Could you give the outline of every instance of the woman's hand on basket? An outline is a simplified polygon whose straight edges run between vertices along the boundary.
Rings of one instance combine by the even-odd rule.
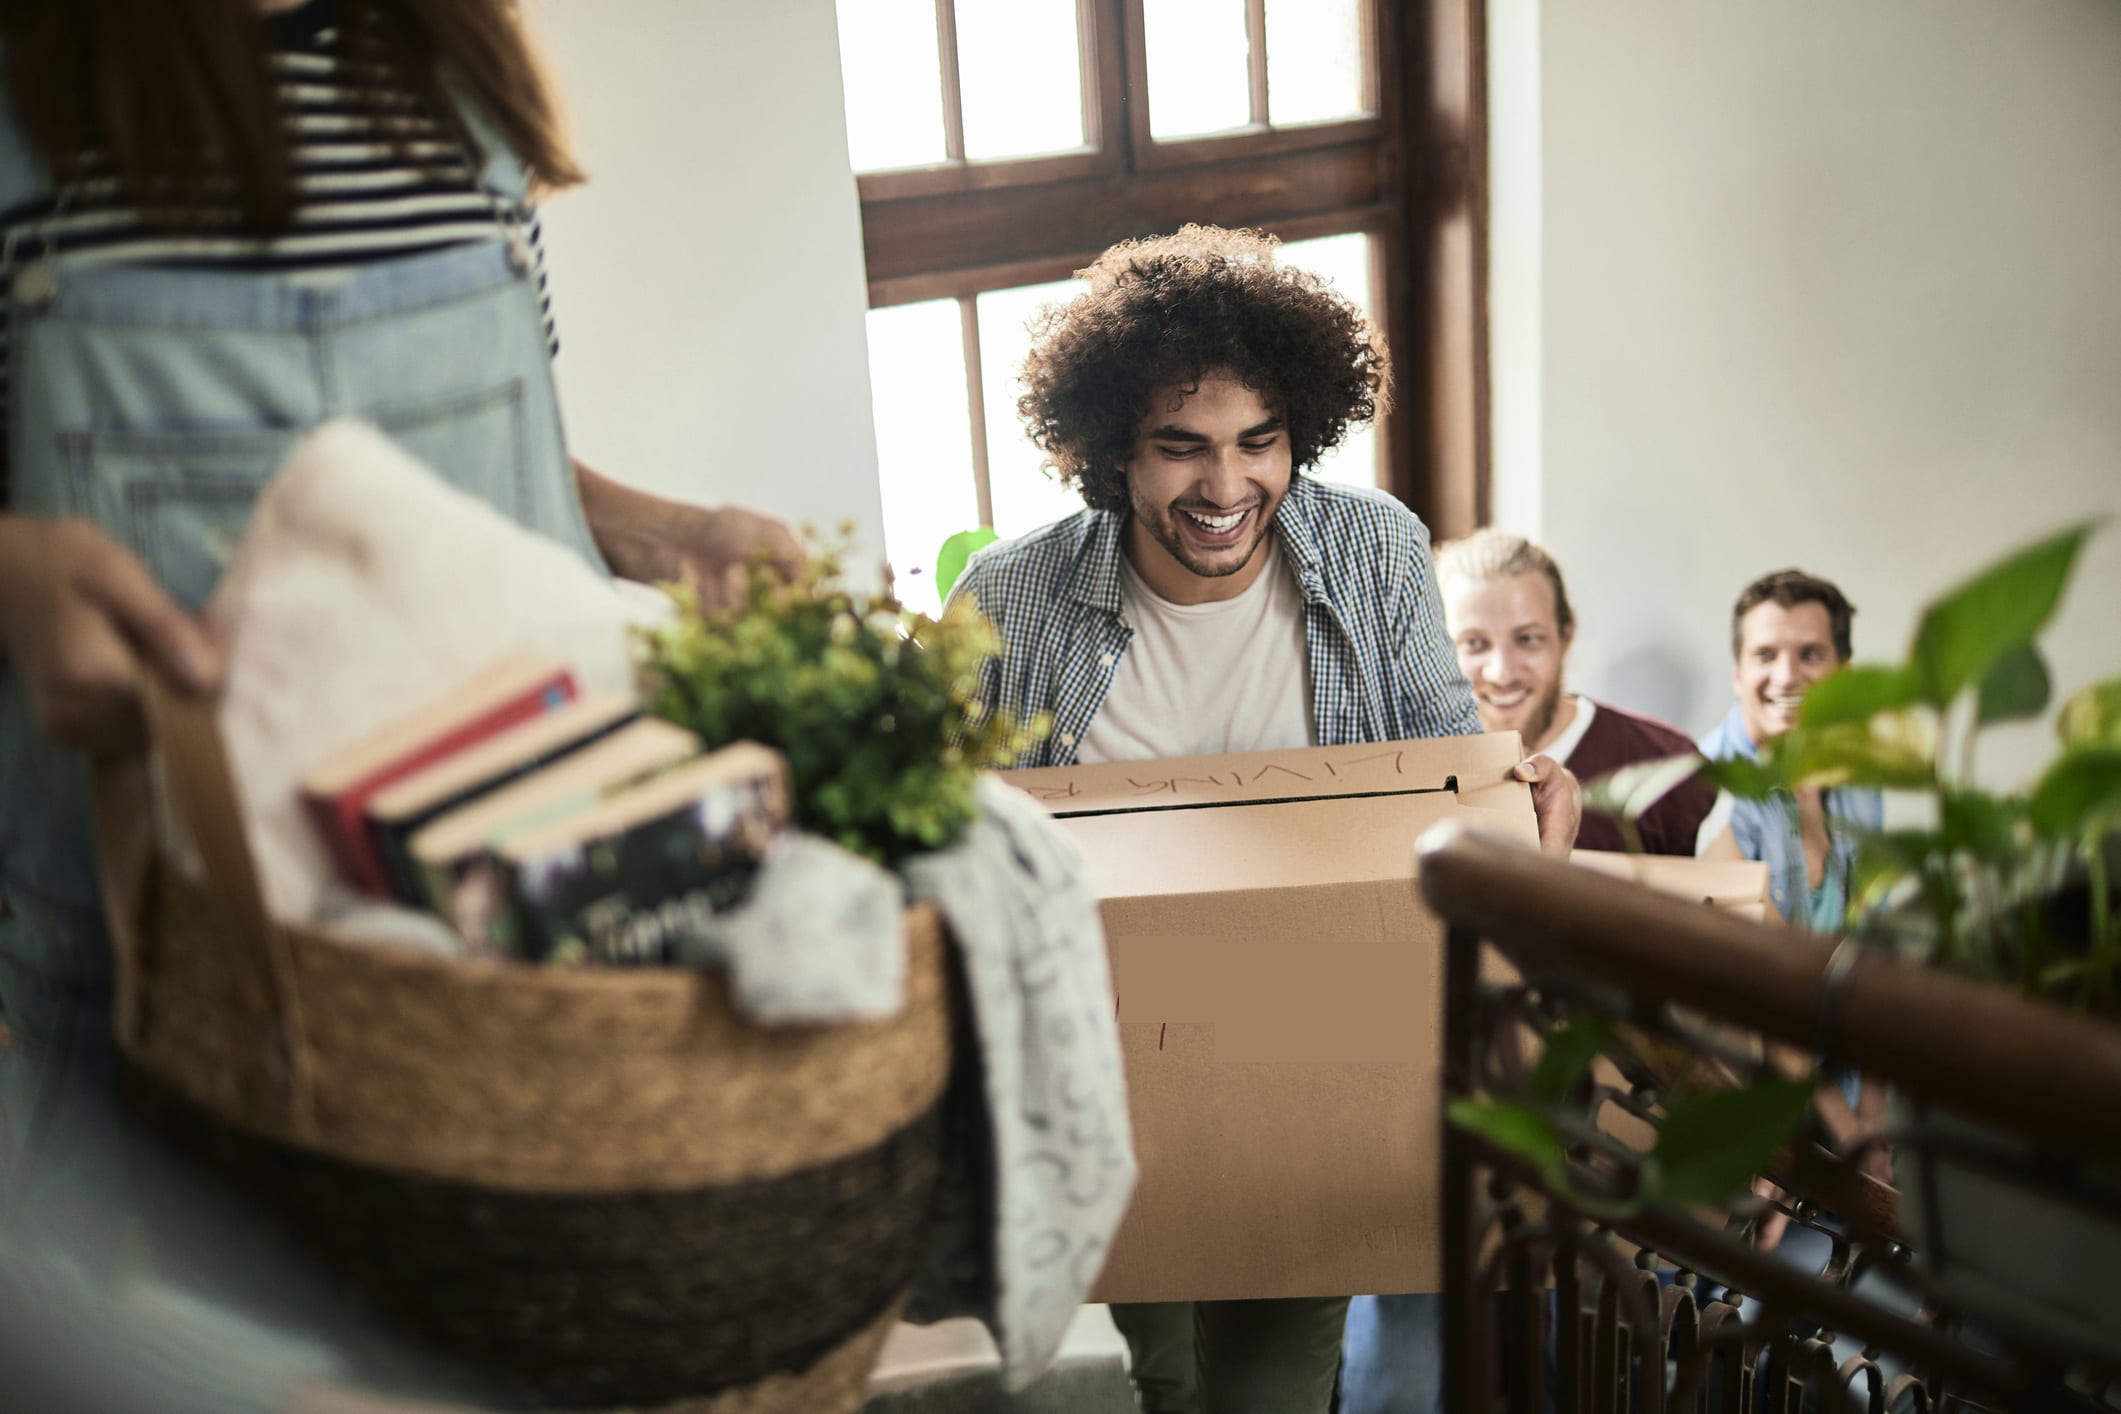
[[[146,746],[138,692],[144,672],[157,672],[180,690],[204,695],[219,687],[227,663],[220,641],[205,622],[179,608],[132,552],[89,521],[0,514],[0,647],[20,675],[40,729],[53,740],[102,761],[138,755]]]
[[[749,567],[761,559],[785,578],[800,572],[807,557],[794,533],[781,521],[737,507],[709,507],[668,500],[616,482],[576,460],[573,467],[584,513],[600,552],[618,577],[646,584],[689,583],[704,608],[726,607],[740,601]]]

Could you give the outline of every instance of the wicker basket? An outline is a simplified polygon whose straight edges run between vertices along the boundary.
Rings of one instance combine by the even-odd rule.
[[[149,703],[171,796],[205,863],[204,887],[157,859],[140,810],[105,790],[99,806],[105,889],[120,961],[116,1028],[134,1096],[245,1191],[273,1208],[390,1320],[539,1405],[568,1408],[673,1405],[696,1411],[853,1410],[923,1252],[941,1164],[941,1100],[951,1061],[951,981],[943,936],[932,912],[908,912],[909,980],[906,1010],[886,1024],[758,1029],[735,1014],[718,977],[682,970],[561,970],[441,959],[273,924],[266,914],[210,709],[159,697]]]

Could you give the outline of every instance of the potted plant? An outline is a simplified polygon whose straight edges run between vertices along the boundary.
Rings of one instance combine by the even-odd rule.
[[[2121,1024],[2121,711],[2121,677],[2095,682],[2063,703],[2056,717],[2057,752],[2023,789],[1994,793],[1978,785],[1975,768],[1980,737],[1993,725],[2040,716],[2050,706],[2051,681],[2036,641],[2056,610],[2095,522],[2086,521],[2005,557],[1927,606],[1903,662],[1853,665],[1813,686],[1790,733],[1765,745],[1759,761],[1710,762],[1704,772],[1734,794],[1766,800],[1799,787],[1875,786],[1921,800],[1928,819],[1918,827],[1883,830],[1862,840],[1851,882],[1847,928],[1855,939]],[[1904,1226],[1924,1264],[1945,1287],[1987,1311],[2115,1344],[2121,1340],[2121,1302],[2108,1277],[2121,1261],[2121,1163],[2112,1156],[2036,1153],[1943,1111],[1928,1111],[1895,1099],[1891,1127],[1922,1134],[1897,1170]]]
[[[710,747],[748,739],[773,747],[788,759],[793,784],[794,824],[885,866],[956,843],[977,814],[973,789],[982,770],[1009,765],[1047,730],[1043,719],[1021,724],[1002,713],[985,714],[976,694],[981,666],[1000,651],[999,635],[966,599],[933,618],[905,610],[887,581],[875,595],[856,594],[841,586],[839,551],[828,545],[791,581],[755,566],[739,603],[724,610],[702,610],[689,588],[673,587],[674,620],[643,633],[648,710],[698,733]]]

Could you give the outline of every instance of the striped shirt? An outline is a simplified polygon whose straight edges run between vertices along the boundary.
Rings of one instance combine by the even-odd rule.
[[[1387,493],[1295,475],[1273,523],[1302,597],[1316,740],[1321,746],[1477,734],[1482,730],[1474,700],[1447,634],[1425,525]],[[982,670],[981,697],[986,708],[1008,710],[1021,721],[1043,711],[1053,716],[1050,735],[1015,764],[1020,767],[1072,764],[1133,636],[1124,618],[1119,568],[1124,512],[1086,510],[1022,538],[990,546],[973,557],[950,597],[969,595],[1000,632],[1005,652]]]
[[[129,263],[163,268],[261,272],[328,271],[416,256],[463,244],[506,238],[511,222],[525,217],[550,352],[558,352],[536,213],[517,213],[480,184],[478,162],[450,127],[432,115],[394,116],[389,133],[382,132],[341,68],[335,0],[313,0],[293,10],[269,16],[272,66],[285,113],[296,192],[290,227],[269,239],[249,234],[234,202],[180,233],[151,227],[124,193],[107,158],[92,152],[53,195],[0,210],[0,239],[13,242],[18,263],[46,250],[73,263]],[[11,367],[7,280],[0,280],[0,506],[6,505],[6,425]]]

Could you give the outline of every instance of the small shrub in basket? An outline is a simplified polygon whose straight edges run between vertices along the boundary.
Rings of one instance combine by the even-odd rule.
[[[1001,650],[997,633],[969,601],[959,600],[934,618],[908,611],[886,586],[869,597],[841,585],[839,553],[828,547],[798,578],[785,582],[761,566],[750,571],[741,603],[727,610],[702,610],[689,590],[673,589],[678,617],[666,626],[644,631],[647,709],[699,734],[710,748],[748,738],[781,751],[791,767],[795,825],[887,866],[956,843],[976,814],[974,787],[980,770],[1010,764],[1047,729],[1044,719],[1020,724],[1006,714],[983,712],[975,694],[982,664]]]

